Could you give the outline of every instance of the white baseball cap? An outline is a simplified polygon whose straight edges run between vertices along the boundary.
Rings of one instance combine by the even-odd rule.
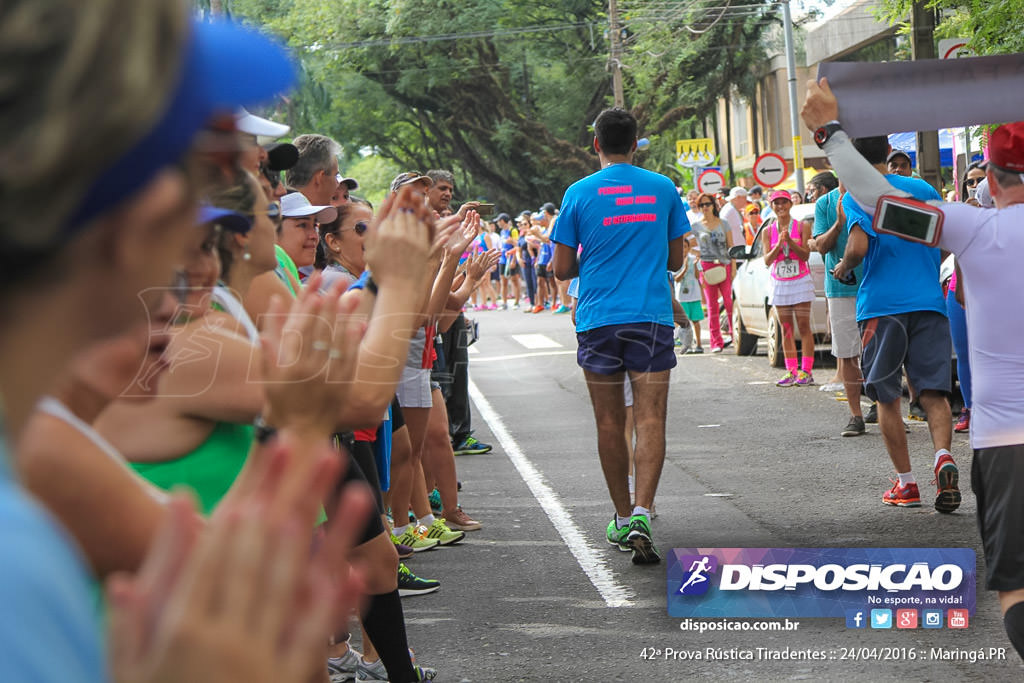
[[[748,191],[741,187],[737,186],[732,188],[727,198],[729,201],[742,197],[747,197]]]
[[[281,215],[286,218],[293,218],[315,216],[317,221],[322,224],[334,221],[337,216],[337,209],[332,206],[316,206],[311,204],[307,197],[300,192],[295,192],[284,195],[280,200]]]
[[[274,140],[284,136],[291,130],[290,126],[278,123],[252,114],[243,108],[239,108],[236,112],[235,117],[236,128],[241,132],[256,136],[259,138],[270,138]]]

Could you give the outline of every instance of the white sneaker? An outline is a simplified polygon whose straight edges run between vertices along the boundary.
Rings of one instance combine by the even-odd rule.
[[[331,683],[343,683],[354,680],[356,677],[361,654],[350,647],[346,654],[341,657],[335,658],[328,658],[327,666],[329,677]]]
[[[845,385],[841,382],[830,382],[819,387],[819,391],[826,392],[841,392],[845,390]]]

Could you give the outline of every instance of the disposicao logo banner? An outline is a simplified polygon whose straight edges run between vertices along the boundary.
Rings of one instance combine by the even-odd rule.
[[[844,617],[848,611],[878,608],[960,608],[974,615],[976,595],[976,559],[973,549],[955,548],[675,548],[667,558],[667,609],[671,617]]]

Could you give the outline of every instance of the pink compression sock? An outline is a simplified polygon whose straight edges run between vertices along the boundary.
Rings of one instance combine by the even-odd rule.
[[[814,357],[805,355],[801,360],[801,368],[804,372],[811,373],[812,369],[813,369]]]
[[[787,370],[794,374],[795,374],[798,368],[798,360],[795,358],[785,358],[785,365]]]

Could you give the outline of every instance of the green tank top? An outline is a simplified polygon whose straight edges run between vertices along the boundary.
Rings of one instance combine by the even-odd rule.
[[[302,282],[294,262],[283,248],[275,244],[275,251],[278,263],[275,273],[286,285],[293,296],[298,295],[293,285],[293,281],[285,274],[290,273],[294,278],[294,282]]]
[[[196,494],[201,514],[209,515],[233,484],[245,462],[254,437],[253,425],[218,422],[206,440],[192,451],[176,459],[159,462],[130,463],[135,472],[159,488],[169,490],[177,486],[187,486]]]

